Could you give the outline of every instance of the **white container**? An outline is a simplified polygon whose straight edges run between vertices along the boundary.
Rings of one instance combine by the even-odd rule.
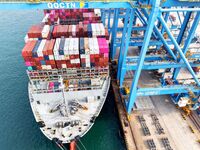
[[[37,53],[37,54],[39,57],[43,57],[43,52],[42,52],[44,48],[46,41],[47,40],[42,40],[38,48]]]
[[[73,51],[73,40],[74,39],[70,38],[69,47],[69,51]]]
[[[81,54],[80,57],[82,58],[86,58],[86,55],[85,54]]]
[[[67,68],[67,65],[65,64],[61,64],[62,69],[63,68]]]
[[[80,59],[74,59],[75,63],[76,64],[80,64]]]
[[[95,23],[93,23],[91,24],[92,30],[92,36],[96,36],[97,35],[96,32],[96,27]]]
[[[49,14],[48,12],[43,19],[42,22],[44,23],[48,22]]]
[[[48,25],[44,25],[42,32],[42,36],[43,38],[47,38],[50,30],[50,26]]]
[[[65,60],[65,56],[64,55],[60,55],[60,59],[63,60]]]
[[[100,23],[99,25],[100,31],[100,35],[105,35],[105,28],[103,24],[104,23]]]
[[[70,59],[69,55],[65,55],[65,60],[69,60]]]
[[[85,55],[86,60],[89,59],[90,61],[90,55]]]
[[[71,59],[70,62],[71,64],[75,64],[75,60],[73,59]]]
[[[77,52],[75,53],[79,52],[79,39],[78,38],[74,38],[73,43],[74,43],[74,47],[72,48]]]
[[[49,60],[54,60],[54,55],[49,55]]]
[[[42,65],[42,67],[41,65],[42,69],[45,69],[43,70],[47,69],[46,65]]]
[[[64,51],[64,55],[69,55],[69,44],[70,42],[69,38],[65,38]]]
[[[101,12],[100,9],[94,9],[94,12],[96,16],[100,17],[101,16]]]
[[[72,25],[72,36],[76,36],[76,25]]]
[[[55,43],[53,51],[55,56],[55,54],[59,54],[58,51],[60,43],[60,38],[57,38]]]
[[[59,60],[59,56],[58,55],[54,55],[55,59],[55,60]]]
[[[89,67],[90,69],[90,63],[86,63],[86,67]]]
[[[47,70],[48,69],[52,69],[51,65],[46,65]]]
[[[96,28],[96,34],[97,36],[101,35],[101,29],[99,25],[99,23],[97,23],[95,24]]]

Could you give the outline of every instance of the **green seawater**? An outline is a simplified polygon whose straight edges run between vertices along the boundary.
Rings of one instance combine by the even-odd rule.
[[[24,37],[26,33],[30,26],[39,22],[42,20],[43,12],[38,10],[14,10],[10,11],[0,11],[0,150],[59,150],[55,144],[49,140],[42,134],[37,125],[34,119],[29,103],[27,92],[27,87],[28,79],[25,72],[26,68],[24,65],[23,60],[21,56],[21,51],[23,47],[24,43]],[[119,121],[117,117],[117,111],[114,104],[114,100],[113,93],[110,91],[105,104],[101,112],[100,116],[96,119],[95,124],[91,129],[81,140],[87,150],[124,150],[125,146],[123,141],[119,134],[120,127],[119,125]],[[82,150],[80,142],[78,145],[80,148]]]

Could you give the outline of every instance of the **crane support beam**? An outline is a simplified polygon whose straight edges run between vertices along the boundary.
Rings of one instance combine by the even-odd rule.
[[[158,30],[157,26],[154,25],[154,29],[156,33],[159,37],[161,41],[162,41],[164,46],[167,51],[172,57],[174,60],[178,60],[177,59],[173,52],[170,48],[163,36],[161,32],[160,34],[159,28]],[[144,9],[142,9],[144,14],[147,18],[149,18],[148,15],[147,11]]]
[[[129,13],[131,12],[130,11],[132,10],[126,9],[126,14],[127,14],[125,18],[124,23],[124,25],[122,35],[121,43],[119,54],[120,52],[118,59],[118,65],[117,76],[117,80],[121,79],[120,78],[122,64],[124,53],[124,49],[126,37],[126,33],[128,28],[129,15],[128,14],[133,15]],[[130,36],[129,39],[130,41]],[[128,50],[128,45],[127,48]],[[128,42],[127,40],[126,42]]]
[[[187,85],[175,85],[171,86],[160,87],[150,88],[139,88],[137,91],[137,96],[147,96],[160,95],[173,94],[177,93],[175,94],[182,93],[188,93],[188,89],[189,89],[194,92],[199,93],[200,89],[196,87]]]
[[[158,16],[158,17],[166,31],[170,38],[174,44],[175,47],[178,52],[179,52],[180,56],[184,62],[186,64],[187,68],[192,75],[194,79],[198,86],[200,86],[200,83],[195,73],[191,67],[188,61],[185,56],[180,47],[177,43],[175,39],[171,33],[168,27],[167,26],[167,25],[164,20],[162,16]]]
[[[187,68],[187,65],[186,64],[182,62],[182,63],[169,62],[165,61],[167,62],[152,62],[154,63],[145,62],[143,66],[142,67],[143,70],[153,70],[160,69],[175,68]],[[131,64],[126,64],[126,66],[121,69],[123,69],[128,71],[133,70],[137,70],[137,63],[129,63]],[[200,65],[200,64],[198,64],[190,63],[190,66],[195,67],[199,67]]]
[[[128,113],[130,113],[136,99],[137,95],[137,87],[139,79],[142,69],[143,64],[145,59],[145,57],[148,47],[149,43],[153,30],[154,24],[156,20],[158,14],[160,2],[160,0],[155,0],[152,5],[153,5],[152,9],[151,10],[150,16],[148,20],[147,29],[144,36],[144,41],[143,45],[141,49],[140,55],[140,59],[139,59],[136,71],[133,79],[131,88],[128,103],[126,107]]]
[[[135,9],[131,9],[130,17],[131,15],[132,17],[131,16],[129,22],[128,26],[130,27],[127,30],[125,42],[125,44],[122,43],[121,45],[121,49],[122,51],[121,56],[118,56],[122,58],[120,58],[120,62],[118,62],[122,65],[120,65],[120,69],[117,75],[119,77],[120,87],[122,86],[124,78],[126,71],[125,71],[122,69],[121,68],[126,65],[126,58],[128,51],[129,44],[131,35],[132,28],[135,15],[134,15],[136,10]],[[124,34],[123,36],[125,36]]]
[[[191,28],[189,32],[189,34],[187,38],[182,51],[184,55],[185,55],[188,50],[188,49],[193,37],[194,37],[195,32],[198,26],[200,19],[200,12],[197,13]],[[174,70],[173,79],[176,79],[179,73],[181,68],[178,68]],[[180,59],[179,62],[181,61]]]

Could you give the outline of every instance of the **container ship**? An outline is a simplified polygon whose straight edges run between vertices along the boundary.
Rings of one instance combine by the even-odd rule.
[[[109,58],[108,31],[101,22],[100,14],[100,10],[90,9],[82,9],[66,10],[62,9],[60,10],[44,10],[44,18],[41,23],[31,26],[25,38],[25,45],[22,51],[22,56],[27,67],[26,71],[29,78],[28,89],[30,103],[35,119],[38,124],[41,131],[48,139],[58,141],[62,143],[69,143],[76,139],[85,135],[91,128],[99,114],[103,106],[106,99],[110,84],[109,69]]]

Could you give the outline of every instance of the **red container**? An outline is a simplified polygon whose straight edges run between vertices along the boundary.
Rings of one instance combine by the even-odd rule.
[[[37,70],[42,70],[42,66],[36,66]]]
[[[58,67],[55,65],[51,65],[52,69],[56,69]]]
[[[55,39],[51,39],[49,45],[48,49],[47,50],[49,55],[53,55],[53,51],[55,43]]]
[[[38,41],[28,41],[25,45],[23,49],[22,50],[22,55],[24,58],[27,57],[32,57],[32,51],[34,48],[37,42]]]
[[[47,65],[51,65],[50,61],[49,60],[45,60],[45,64]]]
[[[68,31],[68,35],[71,36],[72,36],[72,25],[69,25]]]
[[[29,38],[42,38],[42,32],[44,25],[45,24],[39,24],[37,25],[33,25],[29,30],[27,34]]]
[[[49,60],[50,64],[52,65],[56,65],[56,62],[53,60]]]
[[[43,55],[53,55],[53,50],[55,42],[55,39],[50,39],[52,40],[47,40],[45,44],[44,48],[42,52],[43,52]]]

